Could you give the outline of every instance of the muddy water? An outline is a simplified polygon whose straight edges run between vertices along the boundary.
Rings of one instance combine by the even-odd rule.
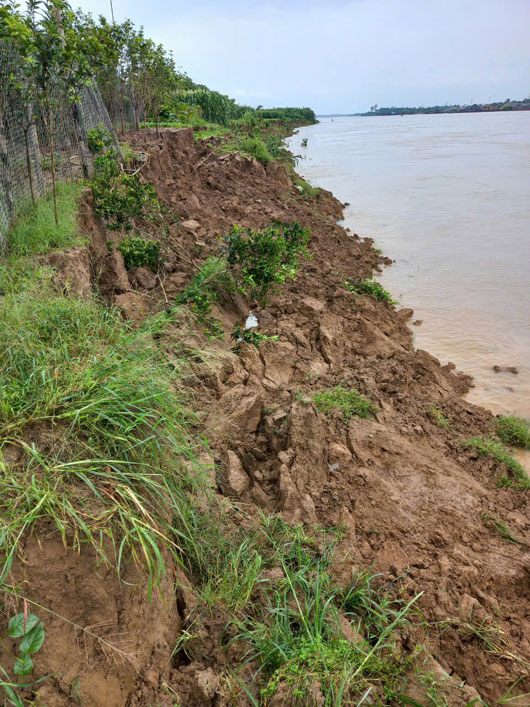
[[[311,183],[331,190],[338,198],[351,204],[345,211],[345,224],[361,236],[371,236],[384,253],[396,261],[379,279],[403,306],[414,308],[414,320],[422,320],[421,326],[413,326],[416,346],[438,356],[443,362],[452,361],[462,370],[474,377],[475,386],[468,399],[491,408],[495,413],[514,413],[530,418],[530,112],[363,118],[324,119],[317,125],[303,128],[291,140],[291,149],[302,156],[297,169]],[[519,373],[493,372],[493,366],[516,367]],[[301,147],[301,138],[308,138],[307,148]]]

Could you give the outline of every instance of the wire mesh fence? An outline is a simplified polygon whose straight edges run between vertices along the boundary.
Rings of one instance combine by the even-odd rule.
[[[114,128],[97,86],[93,85],[83,87],[77,100],[73,102],[64,94],[57,90],[53,92],[49,112],[36,103],[27,105],[10,86],[9,78],[11,50],[6,44],[0,42],[0,248],[5,246],[7,232],[18,210],[29,200],[35,200],[44,196],[52,187],[52,160],[57,180],[75,180],[88,177],[93,166],[87,143],[87,132],[101,124],[114,135]]]

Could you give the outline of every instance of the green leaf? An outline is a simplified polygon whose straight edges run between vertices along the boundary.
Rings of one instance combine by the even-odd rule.
[[[30,631],[26,634],[20,644],[20,649],[21,653],[32,654],[38,651],[42,647],[45,637],[45,631],[42,623],[39,623]]]
[[[31,658],[28,654],[23,653],[16,659],[14,667],[14,673],[17,675],[21,675],[25,676],[32,672],[34,666]]]
[[[12,617],[9,622],[9,626],[8,635],[13,638],[19,638],[33,629],[39,621],[38,617],[32,614],[28,614],[26,618],[26,623],[24,627],[24,613],[20,613]]]

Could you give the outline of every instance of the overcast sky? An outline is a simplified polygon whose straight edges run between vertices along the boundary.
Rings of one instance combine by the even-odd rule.
[[[145,34],[173,51],[176,62],[195,80],[250,105],[309,105],[319,113],[364,111],[372,105],[422,105],[481,102],[526,97],[530,95],[530,0],[146,0],[113,0],[115,19],[120,22],[128,18],[145,27]],[[84,0],[81,5],[84,11],[110,16],[110,0]]]

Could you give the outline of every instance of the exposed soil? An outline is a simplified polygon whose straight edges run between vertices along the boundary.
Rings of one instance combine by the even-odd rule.
[[[424,592],[418,604],[428,626],[410,628],[402,649],[425,644],[431,671],[455,678],[447,683],[447,704],[463,706],[478,696],[492,705],[519,679],[516,694],[530,692],[530,525],[528,493],[496,485],[503,470],[495,462],[462,449],[463,438],[492,434],[493,415],[463,400],[471,379],[412,346],[411,310],[398,311],[369,295],[355,296],[341,285],[346,277],[365,278],[386,263],[370,242],[340,227],[343,206],[327,191],[307,198],[292,184],[288,169],[277,162],[266,166],[240,155],[217,153],[215,138],[194,143],[192,130],[130,133],[129,145],[150,155],[142,174],[153,183],[165,205],[177,214],[162,270],[156,277],[143,267],[127,273],[120,255],[106,248],[107,235],[85,201],[82,218],[93,237],[89,274],[86,254],[72,254],[77,265],[71,293],[86,296],[86,277],[131,320],[141,318],[152,309],[172,303],[192,277],[196,265],[219,247],[219,239],[234,223],[260,228],[272,220],[297,221],[311,229],[311,260],[303,262],[297,281],[285,285],[265,309],[238,296],[224,302],[215,313],[225,326],[227,344],[234,324],[244,322],[251,306],[262,332],[280,337],[256,347],[243,343],[238,354],[228,353],[221,370],[203,377],[197,393],[203,405],[203,423],[219,470],[218,493],[256,509],[281,512],[286,521],[344,527],[335,572],[345,582],[354,568],[374,566],[385,582],[397,585],[406,599]],[[237,666],[241,654],[225,640],[225,616],[200,613],[193,590],[176,568],[149,605],[146,586],[121,586],[111,571],[98,568],[89,553],[68,551],[43,528],[38,537],[27,538],[24,557],[13,570],[27,584],[29,597],[92,632],[87,634],[53,616],[46,623],[48,638],[37,662],[39,674],[62,674],[41,687],[42,705],[175,705],[209,705],[248,704],[244,696],[231,698],[226,685],[226,665]],[[309,397],[340,383],[370,397],[379,408],[374,420],[352,418],[347,425],[338,415],[319,415]],[[499,627],[506,643],[497,653],[489,651],[464,623]],[[527,546],[506,543],[481,519],[485,512],[504,522]],[[168,659],[181,631],[190,628],[190,613],[198,637],[187,644],[187,654]],[[442,429],[428,413],[433,404],[450,422]],[[54,257],[59,286],[65,286],[63,255]],[[418,687],[420,704],[433,704]],[[454,687],[464,680],[468,687],[460,691]],[[172,589],[177,573],[182,587]],[[122,650],[109,649],[101,638]],[[2,653],[13,649],[6,641]]]

